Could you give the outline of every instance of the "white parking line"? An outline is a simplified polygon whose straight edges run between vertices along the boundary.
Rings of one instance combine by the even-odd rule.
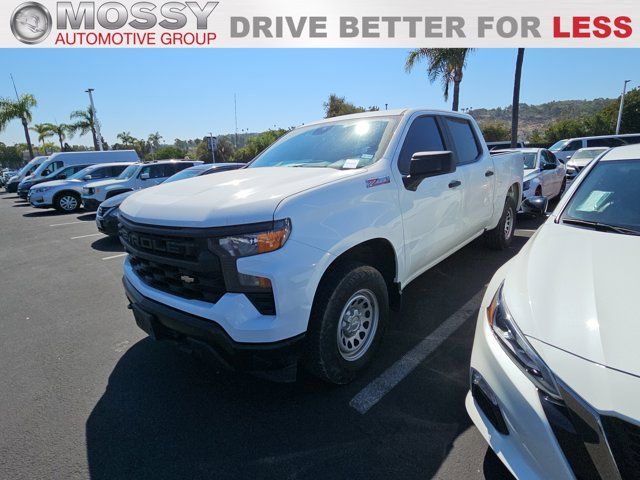
[[[66,223],[54,224],[50,225],[50,227],[54,227],[71,225],[80,224],[84,224],[87,222],[81,221],[78,221],[74,222],[70,222]]]
[[[100,233],[94,233],[96,234],[83,235],[81,236],[71,237],[71,240],[77,239],[88,238],[88,237],[101,236],[104,234]]]
[[[107,257],[102,258],[102,260],[109,260],[123,257],[128,255],[127,253],[123,253],[121,254],[115,255]]]
[[[433,332],[352,398],[349,405],[363,415],[375,405],[390,391],[397,385],[461,326],[472,316],[475,317],[485,289],[477,293],[461,308],[446,320]]]

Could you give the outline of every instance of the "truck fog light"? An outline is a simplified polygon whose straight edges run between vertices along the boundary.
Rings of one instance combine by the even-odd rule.
[[[271,289],[272,287],[271,281],[267,278],[239,273],[238,272],[238,277],[239,283],[243,286],[259,288],[266,289]]]

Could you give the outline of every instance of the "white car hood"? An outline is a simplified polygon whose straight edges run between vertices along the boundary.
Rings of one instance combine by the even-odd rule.
[[[592,159],[586,158],[582,158],[580,159],[572,159],[566,164],[569,166],[585,167],[586,166],[594,160]]]
[[[328,168],[263,167],[235,170],[197,177],[182,181],[165,184],[138,192],[125,200],[119,209],[125,217],[137,222],[167,226],[211,227],[235,225],[268,221],[272,220],[275,209],[282,200],[297,193],[353,175],[361,170],[339,170]]]
[[[523,180],[526,181],[535,178],[540,174],[539,170],[535,169],[525,169],[523,175]]]
[[[73,187],[81,186],[81,180],[68,180],[56,180],[45,182],[35,185],[35,188],[48,187],[75,186]]]
[[[110,179],[97,181],[93,181],[89,180],[86,184],[85,186],[94,188],[99,187],[107,187],[109,186],[127,182],[130,179],[117,179],[114,178]]]
[[[548,222],[539,229],[512,263],[505,284],[505,300],[516,322],[526,335],[583,358],[633,375],[640,375],[640,310],[637,305],[638,275],[640,268],[640,237],[596,231]]]

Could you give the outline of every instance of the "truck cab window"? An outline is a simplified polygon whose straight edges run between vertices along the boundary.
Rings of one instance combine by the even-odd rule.
[[[474,162],[479,156],[481,151],[470,123],[466,120],[450,117],[445,117],[445,121],[452,137],[458,165],[462,165]]]
[[[399,156],[398,165],[400,172],[404,175],[409,175],[409,164],[414,153],[428,151],[443,151],[445,149],[441,134],[435,118],[431,116],[423,116],[414,120],[406,136]]]

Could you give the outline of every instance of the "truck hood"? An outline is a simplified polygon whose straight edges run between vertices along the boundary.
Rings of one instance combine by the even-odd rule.
[[[530,240],[512,263],[505,282],[505,300],[515,320],[526,335],[593,362],[635,375],[640,375],[640,310],[637,306],[637,273],[640,269],[640,237],[584,229],[547,221]]]
[[[325,168],[263,167],[228,171],[165,184],[138,192],[125,200],[120,207],[121,213],[131,220],[142,223],[168,226],[203,227],[226,226],[262,222],[272,220],[275,209],[282,200],[294,194],[357,174],[358,170],[340,170]]]

